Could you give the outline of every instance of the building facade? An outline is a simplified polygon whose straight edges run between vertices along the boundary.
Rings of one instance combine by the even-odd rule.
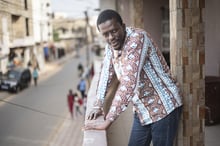
[[[44,47],[50,47],[53,43],[53,39],[52,20],[52,15],[51,0],[32,0],[33,14],[33,26],[34,42],[35,44],[33,49],[30,53],[30,60],[33,62],[35,59],[36,58],[39,63],[41,69],[42,68],[43,68],[45,63],[44,52]]]
[[[1,47],[0,54],[0,69],[2,73],[6,72],[7,71],[7,67],[10,66],[10,62],[8,58],[8,56],[11,52],[16,53],[16,59],[14,60],[14,64],[18,65],[25,64],[29,61],[25,59],[25,56],[28,56],[28,50],[32,49],[34,45],[33,36],[33,28],[32,7],[32,1],[30,0],[16,1],[18,0],[0,0],[0,49]]]
[[[33,62],[37,60],[41,68],[44,66],[44,55],[43,48],[45,44],[48,45],[53,41],[52,32],[51,15],[52,17],[51,0],[40,0],[36,1],[32,0],[0,0],[0,43],[0,72],[5,73],[12,65],[16,66],[20,66],[27,67],[29,61]],[[15,56],[12,58],[8,56]]]
[[[71,44],[67,43],[67,48],[77,47],[76,46],[77,44],[84,41],[86,35],[85,34],[85,30],[86,24],[85,19],[81,18],[77,19],[69,18],[59,17],[55,17],[53,20],[53,25],[54,33],[58,34],[57,35],[56,41],[58,42],[64,40],[71,40],[74,42],[71,42],[76,44]]]

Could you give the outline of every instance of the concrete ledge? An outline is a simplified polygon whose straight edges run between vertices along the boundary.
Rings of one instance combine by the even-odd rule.
[[[90,88],[88,94],[87,104],[87,108],[85,120],[85,124],[88,123],[96,123],[101,122],[103,121],[103,117],[101,117],[96,120],[92,121],[86,120],[86,118],[89,112],[91,111],[93,103],[94,103],[95,99],[96,88],[98,83],[98,79],[99,73],[101,66],[101,60],[95,60],[94,63],[94,68],[95,72],[94,76],[90,85]],[[84,131],[83,146],[107,146],[107,142],[106,131],[90,130],[88,131]]]

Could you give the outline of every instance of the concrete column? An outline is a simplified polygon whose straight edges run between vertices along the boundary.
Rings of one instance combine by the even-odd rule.
[[[183,101],[184,105],[183,112],[179,129],[176,145],[181,146],[204,146],[204,134],[205,102],[204,92],[205,90],[204,76],[205,58],[205,49],[204,20],[205,0],[170,0],[170,49],[171,67],[172,73],[176,76],[181,88],[183,95]]]

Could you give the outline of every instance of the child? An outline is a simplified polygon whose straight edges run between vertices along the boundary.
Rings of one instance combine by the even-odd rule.
[[[74,97],[74,95],[71,89],[69,89],[69,92],[67,96],[67,100],[70,114],[71,114],[71,118],[73,119],[74,118],[73,113]]]
[[[74,101],[75,105],[74,103],[75,107],[76,113],[75,111],[77,117],[78,113],[81,115],[82,115],[82,112],[80,111],[81,101],[81,100],[78,96],[76,92],[74,95]]]

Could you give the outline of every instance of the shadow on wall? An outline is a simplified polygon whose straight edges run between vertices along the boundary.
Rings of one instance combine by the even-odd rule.
[[[132,106],[130,103],[129,105],[125,112],[121,113],[121,114],[111,126],[107,131],[107,141],[109,146],[127,146],[128,144],[133,119],[133,115]],[[115,75],[113,78],[113,84],[109,90],[108,94],[106,95],[106,99],[104,105],[105,108],[104,109],[105,113],[107,113],[112,102],[112,100],[114,96],[119,83]]]

